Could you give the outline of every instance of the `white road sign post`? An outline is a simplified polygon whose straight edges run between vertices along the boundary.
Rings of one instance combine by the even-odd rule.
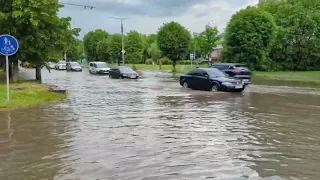
[[[19,44],[16,38],[10,35],[0,35],[0,54],[4,55],[6,58],[6,74],[7,92],[7,104],[11,103],[10,102],[10,94],[9,77],[9,56],[11,56],[18,52],[19,46]]]

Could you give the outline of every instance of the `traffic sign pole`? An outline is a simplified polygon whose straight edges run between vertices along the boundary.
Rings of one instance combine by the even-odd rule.
[[[8,34],[4,35],[0,35],[0,54],[4,55],[6,58],[6,76],[7,94],[7,104],[11,103],[10,102],[10,93],[9,70],[9,56],[13,55],[17,52],[19,48],[19,44],[16,38],[10,35],[6,35]]]
[[[7,104],[11,103],[10,102],[10,93],[9,78],[9,59],[7,55],[6,56],[6,77],[7,91]]]

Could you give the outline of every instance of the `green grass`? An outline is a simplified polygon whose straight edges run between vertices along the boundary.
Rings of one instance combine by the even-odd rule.
[[[314,86],[319,87],[320,85],[320,71],[281,71],[279,72],[253,72],[253,82],[257,84],[262,84],[266,83],[277,84],[289,85],[306,86]]]
[[[320,71],[290,71],[268,72],[264,72],[254,71],[253,74],[253,83],[256,84],[280,85],[297,86],[311,86],[320,87]],[[176,73],[185,73],[197,67],[194,64],[193,66],[189,65],[182,65],[178,64],[176,67]],[[136,69],[139,70],[160,70],[159,66],[160,65],[158,65],[135,64]],[[161,70],[166,70],[164,71],[172,72],[173,67],[171,66],[173,65],[162,65],[162,69]],[[204,68],[207,67],[207,63],[199,66]],[[131,65],[126,65],[131,67],[133,66]]]
[[[28,106],[48,103],[58,101],[66,98],[68,94],[62,94],[51,92],[48,91],[49,87],[43,84],[39,84],[38,82],[34,81],[26,81],[15,83],[10,84],[10,104],[7,104],[6,99],[6,86],[5,81],[1,81],[0,86],[0,110],[3,109],[23,107]],[[0,70],[0,78],[2,78],[4,73]]]

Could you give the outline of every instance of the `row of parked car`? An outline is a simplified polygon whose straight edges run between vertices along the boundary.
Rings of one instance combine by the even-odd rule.
[[[122,78],[122,79],[126,78],[131,79],[135,79],[139,78],[139,74],[131,68],[126,66],[116,66],[111,68],[104,62],[90,62],[89,65],[89,72],[90,74],[101,75],[109,75],[110,78]],[[49,67],[53,69],[60,70],[64,70],[71,71],[79,72],[83,71],[79,63],[75,62],[72,62],[60,61],[57,63],[48,63]]]
[[[186,88],[201,90],[214,91],[231,91],[240,92],[244,90],[249,83],[250,85],[251,81],[252,73],[246,65],[237,63],[217,63],[212,65],[208,68],[196,68],[183,75],[180,76],[179,81],[180,85]],[[89,73],[97,75],[109,75],[110,78],[122,78],[135,79],[139,78],[139,74],[131,68],[126,66],[116,66],[111,68],[104,62],[89,62]],[[71,62],[59,61],[58,63],[49,65],[53,68],[57,70],[78,71],[82,71],[81,65],[76,62]]]

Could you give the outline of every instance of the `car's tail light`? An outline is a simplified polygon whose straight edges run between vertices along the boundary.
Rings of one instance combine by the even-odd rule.
[[[233,73],[237,74],[241,72],[240,70],[232,70]]]

